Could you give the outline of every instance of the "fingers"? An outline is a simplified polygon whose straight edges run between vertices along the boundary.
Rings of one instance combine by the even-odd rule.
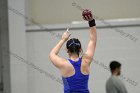
[[[83,19],[86,20],[86,19],[83,15]]]
[[[93,16],[90,10],[86,9],[82,12],[83,19],[87,21],[91,21],[93,18]]]
[[[68,29],[64,32],[62,36],[62,40],[67,41],[71,35],[69,31],[69,28],[66,28]]]
[[[65,37],[67,41],[71,35],[69,31],[66,31],[66,36]]]
[[[87,21],[91,21],[93,19],[92,16],[88,15],[87,16],[83,16],[83,19]]]
[[[88,15],[89,21],[93,20],[93,19],[92,15]]]
[[[66,31],[69,32],[69,28],[68,27]]]
[[[83,19],[87,21],[89,21],[91,18],[91,16],[89,15],[85,16],[83,16]]]
[[[70,34],[69,34],[68,38],[72,35]]]
[[[66,32],[68,36],[69,38],[71,34],[70,35],[69,28],[67,28]]]

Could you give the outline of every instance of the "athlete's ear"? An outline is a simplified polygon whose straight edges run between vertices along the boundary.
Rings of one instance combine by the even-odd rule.
[[[82,48],[80,48],[80,52],[83,52]]]

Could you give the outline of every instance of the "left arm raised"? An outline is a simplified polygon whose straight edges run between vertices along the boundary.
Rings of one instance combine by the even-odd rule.
[[[62,36],[62,38],[58,43],[51,51],[49,55],[49,57],[51,61],[56,67],[60,68],[64,65],[64,61],[65,61],[67,60],[63,58],[58,56],[58,54],[63,44],[67,41],[70,36],[70,33],[68,31],[64,32],[64,34]]]

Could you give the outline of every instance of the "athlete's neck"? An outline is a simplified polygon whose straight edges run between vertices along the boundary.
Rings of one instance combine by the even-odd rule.
[[[79,57],[77,54],[71,54],[70,56],[70,60],[71,59],[74,61],[78,61]]]
[[[113,72],[112,75],[113,76],[119,76],[117,72]]]

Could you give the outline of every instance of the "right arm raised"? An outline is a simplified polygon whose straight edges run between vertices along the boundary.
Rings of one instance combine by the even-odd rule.
[[[90,28],[90,40],[87,47],[85,54],[84,53],[83,58],[88,65],[90,65],[90,64],[92,61],[95,51],[97,38],[96,29],[95,18],[94,20],[91,13],[91,17],[89,14],[88,16],[84,16],[84,18],[87,22],[88,21]]]
[[[95,52],[96,44],[97,37],[96,30],[96,26],[92,27],[90,29],[90,40],[87,47],[86,51],[84,55],[85,59],[88,64],[90,64],[93,58]]]

